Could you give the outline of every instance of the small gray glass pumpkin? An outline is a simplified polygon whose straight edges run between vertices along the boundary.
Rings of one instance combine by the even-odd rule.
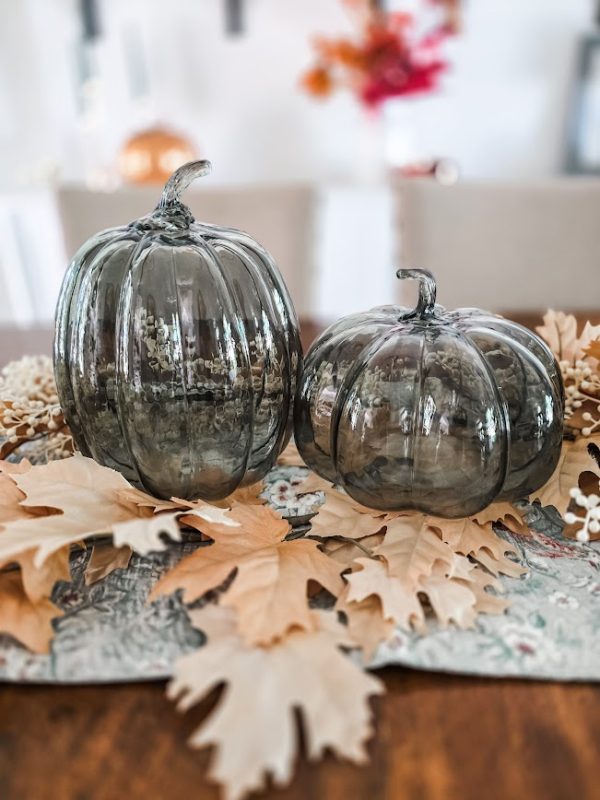
[[[526,496],[546,483],[557,464],[561,450],[564,398],[561,376],[552,353],[535,334],[512,322],[477,309],[459,309],[451,313],[435,304],[436,287],[432,275],[424,270],[398,270],[398,277],[419,280],[419,305],[413,310],[388,305],[342,319],[324,332],[309,349],[296,403],[295,438],[300,453],[307,465],[323,477],[342,486],[357,502],[386,511],[413,509],[444,517],[472,516],[495,500],[515,500]]]
[[[293,401],[302,359],[296,315],[280,273],[269,254],[249,236],[239,231],[197,223],[179,195],[194,179],[210,171],[210,163],[201,160],[181,167],[169,178],[155,212],[128,225],[101,232],[81,246],[66,273],[57,307],[54,358],[59,398],[78,449],[159,497],[219,499],[267,474],[290,437]]]

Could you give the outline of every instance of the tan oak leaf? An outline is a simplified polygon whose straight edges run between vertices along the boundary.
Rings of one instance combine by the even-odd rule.
[[[351,639],[362,651],[365,662],[370,662],[374,656],[380,644],[388,640],[393,635],[396,626],[393,620],[385,617],[380,597],[372,594],[360,601],[348,601],[348,595],[349,587],[346,587],[337,602],[335,608],[344,614]]]
[[[297,630],[269,647],[251,646],[239,636],[233,610],[217,606],[209,606],[189,613],[193,624],[208,636],[208,644],[176,662],[173,679],[168,687],[168,697],[178,701],[178,709],[184,711],[198,703],[221,683],[228,685],[215,708],[189,740],[193,747],[215,746],[209,777],[223,785],[225,800],[239,800],[249,792],[263,789],[269,774],[278,787],[289,783],[298,754],[299,740],[295,712],[299,711],[303,722],[307,754],[310,759],[317,759],[327,750],[358,763],[366,761],[365,744],[373,732],[369,697],[383,693],[383,685],[378,679],[362,670],[340,651],[339,645],[346,643],[347,632],[340,625],[337,636],[316,621],[308,632]]]
[[[357,504],[351,497],[335,489],[326,492],[325,501],[319,508],[315,517],[311,518],[311,533],[324,538],[330,536],[344,536],[348,538],[357,539],[374,534],[384,527],[383,512],[365,508]]]
[[[384,533],[378,533],[358,540],[327,538],[323,541],[322,549],[326,554],[344,567],[351,567],[355,559],[364,556],[371,557],[374,549],[383,541]]]
[[[425,617],[421,604],[418,598],[418,586],[412,584],[408,586],[396,576],[391,575],[385,563],[378,559],[368,559],[360,558],[355,561],[356,570],[346,576],[348,588],[345,598],[348,603],[364,601],[372,597],[379,598],[385,620],[391,620],[396,624],[406,629],[413,627],[423,630]]]
[[[431,527],[426,516],[421,514],[415,514],[409,517],[400,517],[387,523],[387,530],[382,544],[375,548],[374,553],[384,559],[388,565],[390,575],[399,579],[406,590],[413,590],[421,578],[431,574],[434,564],[439,560],[449,568],[453,565],[454,555],[452,550]]]
[[[492,569],[495,575],[500,573],[516,577],[524,574],[527,570],[517,563],[506,557],[507,554],[516,555],[517,551],[513,545],[494,532],[490,524],[482,525],[469,518],[451,520],[438,518],[428,517],[429,524],[439,531],[442,540],[448,544],[454,552],[467,556],[472,556]]]
[[[224,509],[230,508],[235,503],[263,505],[267,500],[260,496],[266,486],[260,481],[249,486],[239,488],[223,500],[210,503],[201,500],[193,501],[173,497],[169,500],[163,500],[155,497],[135,487],[130,487],[119,492],[119,497],[123,500],[145,509],[150,509],[156,512],[192,509],[201,510],[209,506],[213,506]]]
[[[600,362],[600,338],[594,338],[584,349],[585,356],[595,359]]]
[[[543,317],[543,324],[535,329],[545,340],[558,360],[574,361],[578,350],[577,329],[577,321],[574,315],[549,309]]]
[[[78,455],[32,467],[24,472],[17,472],[5,462],[0,462],[0,472],[7,473],[25,497],[20,504],[23,509],[46,507],[59,512],[51,515],[4,521],[0,526],[0,564],[12,560],[26,549],[35,549],[34,566],[39,567],[49,555],[67,545],[100,535],[115,532],[116,546],[127,544],[142,553],[146,553],[151,549],[164,549],[165,545],[159,534],[163,532],[179,536],[179,531],[168,518],[153,517],[146,512],[142,517],[138,506],[124,499],[119,493],[132,487],[117,471],[99,465],[91,459]],[[227,521],[227,512],[208,505],[187,510],[186,514]]]
[[[11,635],[31,651],[38,653],[47,653],[53,636],[52,619],[63,614],[46,596],[34,601],[29,597],[23,586],[21,571],[17,569],[0,571],[0,632]]]
[[[33,603],[39,602],[45,598],[49,598],[56,583],[60,581],[70,582],[71,578],[69,556],[70,547],[66,546],[54,552],[39,567],[34,563],[35,551],[30,549],[19,555],[15,558],[15,562],[20,566],[22,583],[25,593]]]
[[[488,588],[500,593],[505,591],[504,586],[496,579],[491,576],[485,571],[477,567],[470,573],[468,582],[463,582],[474,595],[476,600],[475,605],[475,609],[477,613],[495,614],[503,614],[510,605],[509,601],[487,591]]]
[[[93,545],[92,552],[85,570],[85,583],[89,586],[98,582],[117,569],[126,569],[129,565],[133,551],[130,547],[126,546],[118,548],[107,542]]]
[[[459,628],[473,628],[477,614],[475,608],[477,599],[470,586],[470,581],[453,579],[448,576],[447,569],[443,563],[437,562],[430,575],[421,578],[419,582],[419,588],[426,595],[438,621],[442,627],[447,627],[450,622],[454,622]]]
[[[471,517],[472,520],[483,526],[489,523],[497,522],[501,522],[512,531],[523,534],[527,533],[529,529],[524,521],[522,513],[511,503],[503,501],[498,501],[488,506],[484,509]]]
[[[550,310],[543,316],[543,325],[537,327],[536,331],[543,337],[559,361],[563,360],[573,362],[584,357],[590,344],[600,338],[600,326],[586,322],[580,335],[577,332],[577,321],[574,315]]]
[[[185,602],[191,602],[223,584],[235,569],[234,581],[221,598],[221,604],[237,610],[241,635],[250,644],[270,643],[296,626],[310,631],[314,618],[307,606],[307,586],[313,580],[337,597],[343,588],[339,565],[320,550],[317,542],[307,539],[283,540],[290,530],[289,523],[265,506],[247,506],[235,504],[229,516],[240,527],[232,528],[216,523],[184,517],[183,521],[196,527],[215,541],[210,546],[202,547],[183,559],[155,585],[150,599],[182,589]]]

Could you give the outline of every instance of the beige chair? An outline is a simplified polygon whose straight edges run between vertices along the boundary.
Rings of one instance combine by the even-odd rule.
[[[476,306],[495,311],[543,310],[548,307],[578,310],[597,309],[600,295],[600,180],[579,178],[557,178],[538,182],[516,183],[461,182],[448,188],[428,179],[399,179],[394,183],[396,243],[401,264],[426,268],[435,273],[438,283],[438,300],[447,307]]]
[[[294,301],[299,317],[309,316],[313,305],[314,267],[314,222],[316,201],[314,190],[307,186],[273,186],[189,190],[184,197],[198,220],[241,229],[249,233],[271,252],[278,264]],[[58,197],[66,249],[71,256],[89,236],[102,229],[128,222],[151,211],[159,200],[160,188],[124,188],[111,193],[94,192],[78,187],[59,188]]]

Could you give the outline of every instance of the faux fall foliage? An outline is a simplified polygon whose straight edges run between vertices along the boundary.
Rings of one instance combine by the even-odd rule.
[[[299,537],[282,516],[264,505],[260,486],[244,490],[216,507],[200,501],[158,500],[129,485],[120,475],[78,455],[44,465],[0,462],[0,629],[36,652],[48,651],[59,610],[50,600],[55,582],[69,580],[69,552],[72,547],[93,546],[86,579],[92,583],[117,568],[126,568],[132,551],[144,554],[167,546],[163,533],[177,542],[184,529],[202,545],[160,578],[149,598],[182,590],[192,623],[208,638],[205,645],[176,663],[168,693],[185,711],[222,683],[228,687],[191,740],[192,747],[215,746],[211,773],[232,800],[263,786],[268,774],[279,784],[289,782],[299,746],[294,709],[303,717],[308,755],[317,759],[326,748],[357,762],[364,760],[364,744],[373,731],[369,697],[382,692],[382,685],[359,665],[369,663],[380,644],[391,637],[398,626],[425,633],[432,619],[442,626],[473,627],[480,613],[502,613],[508,604],[497,576],[519,577],[525,570],[514,560],[515,550],[494,528],[496,521],[519,535],[528,535],[520,509],[506,503],[497,503],[469,520],[443,520],[417,513],[385,514],[362,507],[311,473],[298,492],[321,492],[323,501],[307,534]],[[594,408],[600,346],[596,330],[588,325],[580,335],[568,316],[548,313],[542,331],[560,360],[565,383],[588,395],[570,404],[570,435],[555,474],[536,496],[543,505],[554,505],[563,515],[577,503],[581,513],[576,520],[593,536],[595,518],[579,486],[585,476],[598,484],[598,466],[592,454],[600,436],[583,424],[588,405]],[[291,447],[281,460],[293,464],[298,458]]]
[[[0,561],[19,568],[0,573],[0,590],[6,598],[0,628],[37,652],[47,651],[52,633],[51,620],[61,613],[49,600],[54,582],[68,579],[68,548],[92,541],[94,553],[88,564],[90,581],[126,564],[131,550],[142,553],[166,547],[161,531],[177,541],[184,527],[203,544],[163,576],[153,589],[153,596],[183,590],[193,624],[207,635],[207,644],[175,665],[169,692],[184,709],[197,702],[221,682],[230,684],[213,713],[192,738],[192,746],[216,745],[211,774],[224,785],[227,797],[236,798],[262,785],[268,773],[281,783],[290,779],[297,752],[299,736],[290,710],[299,709],[307,728],[310,756],[317,758],[326,747],[357,762],[364,760],[364,746],[373,726],[368,698],[383,689],[347,652],[362,652],[362,662],[367,664],[381,642],[390,637],[399,623],[425,630],[429,618],[436,615],[440,623],[471,627],[478,613],[501,613],[507,604],[485,589],[501,587],[467,551],[487,556],[500,573],[515,563],[504,555],[512,549],[491,530],[491,525],[474,522],[471,536],[442,534],[439,521],[417,515],[386,517],[358,506],[331,486],[320,483],[325,499],[309,535],[295,539],[287,520],[257,501],[255,491],[242,503],[234,498],[223,508],[177,500],[159,501],[128,485],[120,475],[79,455],[43,466],[3,463],[0,475]],[[319,590],[329,597],[328,610],[315,610],[311,600]],[[253,692],[252,731],[243,725],[249,690]],[[218,603],[194,611],[196,601],[218,596]],[[97,542],[98,533],[112,535],[113,545]],[[311,475],[302,488],[315,489]],[[257,675],[266,691],[257,693]],[[338,533],[358,533],[356,538]]]

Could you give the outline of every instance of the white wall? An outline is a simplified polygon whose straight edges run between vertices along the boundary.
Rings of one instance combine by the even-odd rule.
[[[227,183],[354,176],[362,116],[349,97],[340,96],[325,104],[315,103],[298,90],[298,75],[310,61],[309,40],[314,33],[339,33],[349,28],[339,0],[246,0],[247,32],[240,38],[224,37],[222,0],[103,0],[103,26],[107,35],[97,54],[104,83],[104,106],[99,111],[96,129],[86,133],[78,120],[73,65],[76,58],[77,25],[75,0],[0,0],[0,185],[23,184],[57,166],[65,179],[82,179],[92,151],[101,163],[111,164],[121,141],[138,126],[155,117],[189,133],[215,165],[215,181]],[[391,156],[412,146],[415,154],[454,156],[468,177],[542,176],[560,167],[565,107],[577,35],[589,28],[594,0],[465,0],[465,32],[450,45],[453,67],[440,96],[398,105],[387,112]],[[133,104],[125,75],[126,43],[139,31],[147,54],[153,107],[144,114]]]

